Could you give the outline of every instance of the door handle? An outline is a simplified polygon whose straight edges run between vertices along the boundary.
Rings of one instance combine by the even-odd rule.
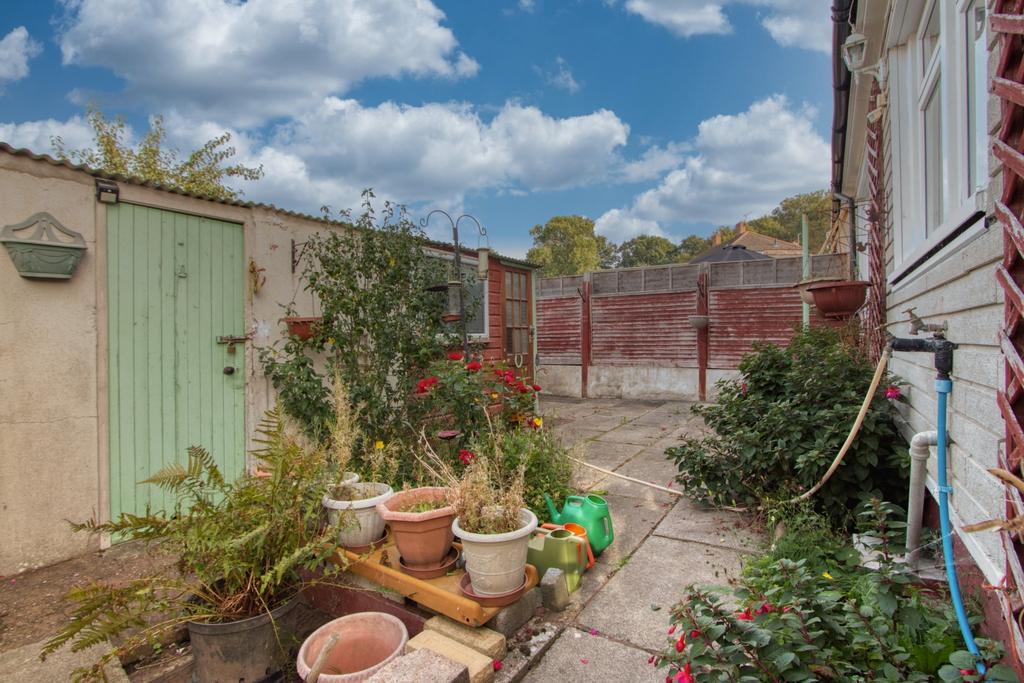
[[[233,366],[225,366],[223,369],[223,373],[226,375],[233,375],[237,369]]]

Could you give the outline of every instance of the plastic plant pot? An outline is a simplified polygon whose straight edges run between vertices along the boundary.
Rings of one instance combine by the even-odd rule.
[[[322,321],[322,317],[318,316],[291,316],[283,318],[290,335],[304,342],[313,336],[315,325]]]
[[[458,517],[452,522],[452,530],[462,541],[466,562],[466,568],[476,594],[487,597],[506,594],[519,588],[523,584],[529,539],[539,524],[536,516],[529,510],[524,508],[520,512],[521,527],[514,531],[496,534],[481,534],[468,532],[460,528]]]
[[[389,485],[382,483],[361,482],[348,485],[360,498],[353,500],[334,499],[329,495],[323,496],[322,503],[327,510],[331,524],[337,524],[341,515],[345,515],[339,535],[339,544],[345,547],[356,547],[370,545],[383,537],[385,524],[376,508],[377,504],[388,500],[394,493]]]
[[[408,632],[404,624],[395,616],[380,612],[361,612],[344,616],[326,623],[311,634],[303,643],[297,656],[296,669],[301,680],[306,680],[322,649],[332,635],[337,634],[339,639],[328,655],[318,679],[319,683],[355,683],[366,680],[403,651],[408,640]]]
[[[442,487],[422,487],[399,492],[376,506],[381,517],[390,527],[404,565],[416,569],[430,569],[441,566],[451,549],[454,536],[451,526],[455,516],[454,508],[446,503],[450,490]],[[439,507],[421,512],[405,512],[401,510],[421,503],[439,504]]]
[[[815,306],[822,315],[828,318],[839,319],[849,319],[865,302],[867,288],[871,286],[868,281],[835,281],[833,282],[821,282],[810,285],[807,289],[812,294]]]

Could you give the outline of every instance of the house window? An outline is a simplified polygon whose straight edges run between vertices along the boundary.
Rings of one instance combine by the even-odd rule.
[[[926,236],[934,234],[944,219],[944,177],[943,172],[945,151],[944,138],[942,131],[943,122],[942,111],[942,63],[940,2],[935,1],[932,5],[925,21],[922,26],[920,42],[923,74],[918,94],[923,134],[925,219],[924,224]]]
[[[986,85],[987,77],[986,13],[984,0],[974,0],[967,5],[964,22],[966,37],[965,53],[966,59],[966,109],[968,170],[967,185],[968,195],[972,195],[988,181],[987,166],[988,162],[987,99]]]

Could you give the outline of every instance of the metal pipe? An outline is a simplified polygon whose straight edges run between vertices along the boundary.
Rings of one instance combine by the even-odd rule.
[[[811,278],[811,269],[809,247],[809,228],[806,214],[801,214],[801,221],[802,264],[802,277],[805,282]],[[805,329],[809,327],[810,323],[810,308],[808,303],[802,302],[802,324]]]
[[[906,545],[908,565],[915,570],[919,564],[920,542],[926,486],[927,462],[930,455],[930,447],[936,445],[938,440],[938,431],[931,430],[920,432],[914,435],[911,441],[910,452],[911,460]]]

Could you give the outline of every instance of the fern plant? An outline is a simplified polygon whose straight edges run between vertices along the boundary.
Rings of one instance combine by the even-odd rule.
[[[103,667],[120,653],[154,641],[187,621],[228,622],[265,614],[295,596],[314,570],[335,554],[338,528],[323,526],[320,498],[326,482],[327,454],[321,449],[306,447],[286,428],[277,409],[267,412],[259,427],[261,449],[256,451],[266,476],[242,478],[228,483],[209,452],[197,446],[189,449],[186,463],[170,465],[142,483],[158,486],[176,496],[173,510],[121,515],[115,520],[101,524],[94,520],[72,526],[83,532],[117,534],[124,538],[158,544],[161,550],[178,555],[177,575],[157,575],[124,582],[98,582],[71,590],[66,597],[76,605],[70,622],[45,644],[43,658],[69,642],[73,651],[79,651],[134,630],[118,647],[110,650],[90,668],[78,671],[76,680],[103,679]]]

